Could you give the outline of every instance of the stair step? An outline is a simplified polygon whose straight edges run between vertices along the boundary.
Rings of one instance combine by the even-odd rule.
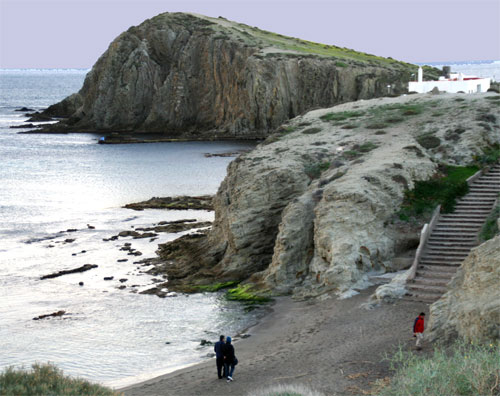
[[[410,292],[408,294],[403,297],[403,299],[412,301],[416,301],[426,303],[432,303],[438,300],[442,295],[441,293],[436,293],[412,292],[414,293]]]
[[[439,293],[444,294],[447,290],[445,286],[433,286],[429,285],[413,284],[409,284],[407,288],[411,291],[419,291],[435,293]]]
[[[446,246],[442,246],[428,245],[427,248],[427,253],[434,255],[435,253],[445,255],[453,255],[464,254],[468,255],[471,251],[471,247],[466,247]]]
[[[476,245],[475,236],[467,237],[455,237],[445,236],[443,237],[439,236],[433,235],[429,238],[428,242],[445,243],[460,243]]]
[[[461,242],[449,242],[439,241],[439,242],[428,240],[427,245],[429,248],[434,249],[451,249],[449,248],[458,249],[465,249],[469,251],[474,247],[475,247],[475,243],[471,242],[467,243]]]
[[[447,232],[438,232],[434,231],[432,234],[432,237],[441,238],[459,239],[470,240],[475,240],[477,237],[477,232],[472,233],[456,232],[451,231]]]
[[[467,216],[463,215],[463,216],[452,217],[440,218],[438,221],[438,225],[441,224],[458,224],[462,223],[471,224],[483,224],[487,216],[476,217],[472,216]]]
[[[435,266],[433,265],[440,266],[459,267],[461,264],[463,260],[448,260],[450,261],[442,260],[438,260],[430,258],[424,259],[423,258],[419,261],[422,265],[426,265]]]
[[[421,270],[417,270],[416,277],[425,278],[430,278],[447,280],[448,283],[453,277],[456,273],[456,271],[443,272],[437,271],[433,271],[425,270],[419,269]]]
[[[429,286],[434,287],[446,288],[447,284],[449,283],[450,279],[436,278],[431,278],[417,277],[408,285],[415,286]]]
[[[418,265],[417,270],[421,270],[431,273],[437,272],[435,273],[446,273],[455,274],[457,269],[460,266],[440,265],[431,265],[422,263]]]

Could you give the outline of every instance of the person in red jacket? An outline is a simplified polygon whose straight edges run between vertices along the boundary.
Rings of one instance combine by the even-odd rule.
[[[421,312],[417,318],[415,320],[413,328],[414,337],[416,337],[416,346],[418,350],[421,350],[421,343],[423,339],[424,327],[424,323],[425,313]]]

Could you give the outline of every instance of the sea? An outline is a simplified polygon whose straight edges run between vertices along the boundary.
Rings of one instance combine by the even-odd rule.
[[[112,241],[103,241],[120,232],[180,219],[213,220],[213,212],[204,211],[128,210],[123,205],[159,196],[214,194],[225,175],[231,157],[205,157],[206,153],[216,154],[251,149],[253,144],[246,142],[190,142],[106,145],[98,145],[99,134],[19,134],[26,130],[9,127],[24,124],[28,117],[19,108],[24,107],[39,111],[79,90],[88,71],[83,69],[0,69],[0,370],[10,366],[28,368],[35,363],[52,363],[68,374],[117,388],[154,377],[211,358],[212,346],[202,344],[202,340],[216,341],[219,334],[236,335],[258,321],[260,310],[249,312],[240,303],[227,301],[221,293],[201,293],[188,295],[169,293],[165,298],[139,293],[155,286],[155,279],[139,261],[154,257],[159,244],[170,241],[190,231],[173,234],[161,233],[156,240],[123,238]],[[452,70],[500,80],[500,60],[485,62],[448,62]],[[41,276],[78,267],[92,263],[99,266],[86,272],[42,280]],[[127,242],[143,255],[131,256],[121,249]],[[32,319],[59,311],[66,311],[63,316],[36,320]]]
[[[451,72],[456,73],[460,72],[466,75],[472,75],[485,78],[490,77],[493,81],[500,82],[500,60],[483,60],[481,61],[456,61],[447,63],[439,62],[435,62],[419,63],[419,65],[427,65],[442,69],[443,66],[450,66]]]
[[[10,366],[30,368],[32,364],[51,362],[68,374],[117,388],[211,358],[213,346],[202,345],[202,340],[216,341],[220,333],[234,336],[258,321],[259,311],[246,312],[240,303],[227,301],[221,293],[203,293],[188,295],[170,293],[164,298],[139,293],[155,286],[154,277],[145,272],[150,268],[141,264],[140,259],[155,257],[158,244],[172,240],[191,231],[173,234],[161,233],[156,240],[126,237],[111,241],[103,241],[121,232],[173,220],[194,219],[201,221],[213,221],[213,212],[196,210],[182,211],[154,210],[135,211],[123,208],[125,204],[163,196],[215,194],[232,157],[205,157],[205,153],[217,154],[251,149],[254,144],[246,142],[186,142],[112,145],[98,145],[98,134],[19,134],[27,129],[13,129],[9,127],[24,124],[28,117],[19,108],[24,107],[39,111],[79,90],[88,70],[48,69],[2,69],[0,76],[0,370]],[[99,267],[84,272],[41,281],[41,276],[78,267],[92,263]],[[134,257],[121,249],[127,242],[143,255]],[[33,320],[37,317],[65,310],[64,316]]]

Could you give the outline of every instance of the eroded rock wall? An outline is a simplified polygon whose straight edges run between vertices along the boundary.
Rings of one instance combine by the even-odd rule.
[[[430,306],[429,335],[431,339],[451,339],[457,336],[470,340],[490,341],[491,340],[500,340],[500,235],[473,249],[449,284],[449,291],[439,300]]]
[[[363,288],[367,283],[367,273],[400,270],[393,262],[393,257],[417,247],[421,225],[401,221],[397,215],[406,189],[411,189],[415,181],[427,179],[436,173],[439,162],[459,165],[468,163],[482,153],[482,149],[500,141],[500,107],[485,94],[477,97],[456,95],[424,95],[361,101],[310,112],[287,123],[254,150],[237,158],[229,167],[227,177],[221,185],[215,199],[215,221],[212,230],[202,244],[217,252],[217,258],[204,265],[202,273],[195,268],[182,278],[181,283],[210,282],[209,277],[225,280],[247,280],[278,293],[292,293],[300,297],[314,296],[327,291],[344,292],[352,288]],[[204,249],[198,244],[186,249],[176,258],[168,257],[188,269],[191,264],[189,249],[197,252]],[[166,268],[170,280],[174,284],[180,279]],[[491,121],[485,125],[482,118],[487,118]],[[430,135],[435,139],[422,139]]]
[[[251,29],[229,21],[179,13],[165,13],[129,29],[114,40],[86,77],[83,88],[75,95],[47,109],[46,115],[66,117],[66,121],[46,128],[57,130],[128,132],[158,132],[173,137],[198,138],[252,138],[265,136],[286,120],[313,108],[331,106],[337,103],[386,95],[388,83],[392,86],[391,93],[405,92],[410,72],[409,65],[397,62],[339,62],[335,58],[281,50],[267,51],[267,44]]]

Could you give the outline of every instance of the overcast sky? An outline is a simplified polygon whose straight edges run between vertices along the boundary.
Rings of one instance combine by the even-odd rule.
[[[500,59],[500,0],[287,0],[182,0],[0,0],[0,68],[89,68],[106,49],[110,42],[124,30],[160,13],[181,11],[194,12],[215,17],[220,15],[232,20],[287,35],[327,44],[332,44],[374,54],[412,62],[451,61]]]

